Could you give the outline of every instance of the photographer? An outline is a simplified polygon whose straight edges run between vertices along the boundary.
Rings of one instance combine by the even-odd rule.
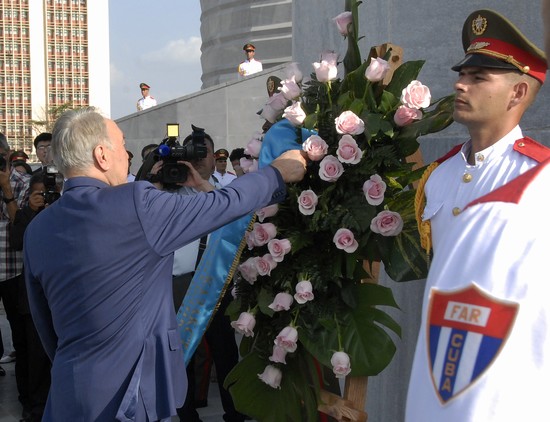
[[[9,159],[10,149],[5,136],[0,132],[0,263],[0,295],[12,333],[12,342],[17,355],[15,366],[15,372],[19,398],[25,413],[27,406],[28,393],[27,388],[27,375],[24,360],[23,321],[17,310],[19,284],[23,277],[22,271],[23,259],[21,252],[11,248],[8,241],[8,225],[15,217],[17,210],[27,204],[29,175],[20,173],[10,166]],[[2,343],[0,341],[0,356],[4,352]],[[23,357],[19,360],[19,352]],[[0,376],[4,369],[0,368]]]
[[[238,350],[235,340],[234,331],[231,327],[229,317],[225,315],[225,311],[231,299],[228,292],[227,297],[223,297],[217,310],[204,336],[216,368],[216,372],[222,405],[225,413],[223,418],[227,422],[244,422],[244,416],[235,410],[230,393],[222,387],[225,378],[238,361]],[[201,129],[193,126],[193,133],[182,142],[182,148],[188,147],[194,142],[193,151],[200,151],[201,157],[193,157],[189,162],[189,166],[186,171],[198,173],[204,182],[196,187],[181,186],[170,184],[166,187],[161,181],[164,162],[160,160],[153,165],[149,174],[159,189],[176,189],[178,195],[194,195],[200,192],[206,192],[221,188],[218,182],[214,179],[215,161],[214,144],[212,138]],[[207,243],[207,236],[202,238],[174,252],[173,283],[174,306],[177,313]],[[201,384],[196,369],[202,369],[202,362],[198,362],[200,356],[196,353],[187,365],[188,390],[184,406],[177,411],[181,421],[190,422],[200,422],[199,416],[196,410],[195,399],[195,387]],[[206,363],[206,374],[202,371],[202,375],[206,377],[209,383],[210,371],[210,364]],[[206,146],[206,152],[202,152],[202,145]],[[185,165],[180,161],[179,166]],[[207,397],[202,398],[205,402]]]
[[[23,320],[23,326],[25,347],[26,355],[18,351],[17,360],[22,364],[26,364],[28,375],[28,404],[27,415],[21,420],[27,422],[37,422],[42,420],[50,385],[50,373],[51,363],[43,348],[30,313],[26,287],[23,278],[19,284],[19,293],[17,309]],[[57,185],[46,188],[47,178],[42,170],[32,175],[29,184],[29,204],[17,210],[14,221],[9,225],[9,241],[12,248],[16,250],[23,250],[23,239],[26,228],[36,215],[59,197],[48,193],[48,189],[55,189],[59,194]]]

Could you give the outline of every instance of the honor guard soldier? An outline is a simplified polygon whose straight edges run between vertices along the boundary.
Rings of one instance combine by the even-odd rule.
[[[243,46],[243,50],[245,51],[246,56],[246,60],[239,65],[238,70],[239,75],[244,77],[249,76],[255,73],[261,72],[263,69],[262,63],[254,58],[255,52],[255,47],[252,43],[248,43]]]
[[[144,83],[140,83],[140,87],[142,95],[142,98],[139,99],[137,103],[137,109],[138,111],[145,110],[152,107],[157,105],[157,100],[153,97],[149,95],[150,86],[148,84]]]
[[[468,129],[470,139],[430,166],[420,181],[416,201],[422,242],[428,253],[433,243],[433,257],[425,288],[421,323],[409,386],[405,422],[487,422],[522,420],[528,414],[540,419],[547,412],[548,382],[550,375],[550,360],[546,359],[550,345],[550,309],[545,278],[550,240],[548,185],[550,181],[550,149],[524,135],[519,125],[522,116],[534,100],[545,79],[547,64],[544,52],[527,39],[508,19],[491,10],[478,10],[469,15],[463,26],[462,39],[465,57],[451,69],[458,73],[453,119]]]

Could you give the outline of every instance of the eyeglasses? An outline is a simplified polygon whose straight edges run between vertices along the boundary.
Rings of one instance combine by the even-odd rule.
[[[216,162],[225,162],[228,160],[226,159],[216,159]]]
[[[49,146],[51,145],[41,145],[36,148],[38,150],[45,150],[51,147]]]
[[[245,50],[247,53],[254,52],[256,51],[254,50]]]

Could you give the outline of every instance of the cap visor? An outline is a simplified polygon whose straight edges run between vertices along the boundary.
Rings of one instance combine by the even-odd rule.
[[[454,71],[460,71],[464,67],[479,67],[488,68],[503,69],[514,70],[518,71],[518,68],[511,64],[489,56],[479,53],[477,54],[469,54],[451,68]]]

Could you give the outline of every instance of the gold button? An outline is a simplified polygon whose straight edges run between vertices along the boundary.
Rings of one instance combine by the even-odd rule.
[[[480,154],[477,156],[477,160],[480,161],[484,161],[484,157],[485,159],[484,155]]]
[[[461,212],[460,208],[456,207],[454,208],[453,208],[452,212],[454,216],[456,216],[460,214]]]
[[[518,145],[520,147],[524,147],[525,145],[525,143],[523,142],[519,142]]]
[[[468,183],[472,181],[473,177],[471,174],[467,173],[466,172],[463,176],[463,179],[462,179],[464,183]]]

